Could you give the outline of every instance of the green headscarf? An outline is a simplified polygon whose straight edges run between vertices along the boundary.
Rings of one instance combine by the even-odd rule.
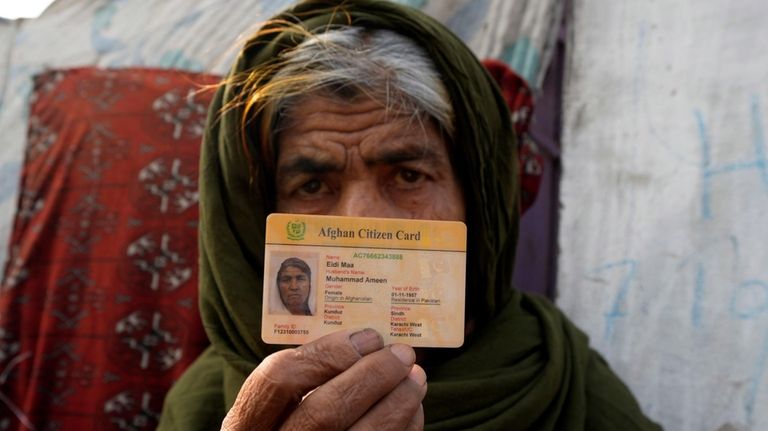
[[[467,311],[477,329],[461,349],[442,355],[438,364],[427,368],[429,388],[424,404],[426,429],[526,429],[547,430],[614,429],[631,430],[657,429],[643,415],[629,391],[588,346],[587,338],[546,300],[522,294],[510,288],[518,226],[518,178],[515,142],[506,106],[495,85],[469,49],[443,25],[418,11],[385,1],[365,0],[329,1],[306,1],[276,17],[264,28],[281,29],[278,19],[294,23],[315,34],[340,25],[392,30],[413,40],[427,51],[448,90],[456,118],[451,157],[466,198],[468,234]],[[212,344],[176,384],[167,397],[159,430],[218,429],[246,377],[266,356],[284,347],[267,345],[260,340],[265,220],[274,205],[271,180],[265,172],[265,162],[251,155],[261,154],[260,133],[240,134],[244,107],[232,104],[242,99],[244,74],[275,59],[279,53],[303,42],[297,32],[262,32],[247,43],[212,103],[201,155],[200,172],[200,304],[203,323]],[[249,124],[262,124],[261,118],[252,118]]]

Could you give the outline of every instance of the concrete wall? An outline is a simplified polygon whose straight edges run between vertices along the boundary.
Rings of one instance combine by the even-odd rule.
[[[573,7],[565,83],[562,200],[563,206],[559,240],[561,251],[558,277],[559,305],[591,335],[592,341],[630,385],[648,413],[671,430],[768,430],[768,158],[768,52],[768,4],[762,0],[651,1],[575,0]]]

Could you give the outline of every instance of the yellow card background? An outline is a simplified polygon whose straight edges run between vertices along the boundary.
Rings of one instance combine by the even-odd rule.
[[[387,343],[403,343],[418,347],[457,347],[464,343],[464,322],[466,247],[466,226],[460,222],[273,214],[267,218],[262,335],[264,342],[275,344],[302,344],[340,329],[370,327],[380,332]],[[312,269],[309,305],[312,316],[292,316],[283,305],[279,296],[276,279],[282,261],[295,256],[305,261]]]

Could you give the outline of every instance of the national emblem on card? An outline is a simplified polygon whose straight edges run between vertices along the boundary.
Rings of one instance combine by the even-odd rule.
[[[297,241],[302,239],[303,241],[306,230],[306,224],[302,221],[299,220],[295,221],[291,221],[287,223],[287,237],[289,240],[293,240]]]

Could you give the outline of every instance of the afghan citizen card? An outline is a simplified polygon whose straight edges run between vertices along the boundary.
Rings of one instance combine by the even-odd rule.
[[[466,226],[460,222],[279,214],[273,214],[267,217],[262,320],[262,338],[268,344],[303,344],[340,329],[369,327],[377,330],[384,338],[385,343],[404,343],[417,347],[460,347],[464,340],[465,275],[466,267]]]

